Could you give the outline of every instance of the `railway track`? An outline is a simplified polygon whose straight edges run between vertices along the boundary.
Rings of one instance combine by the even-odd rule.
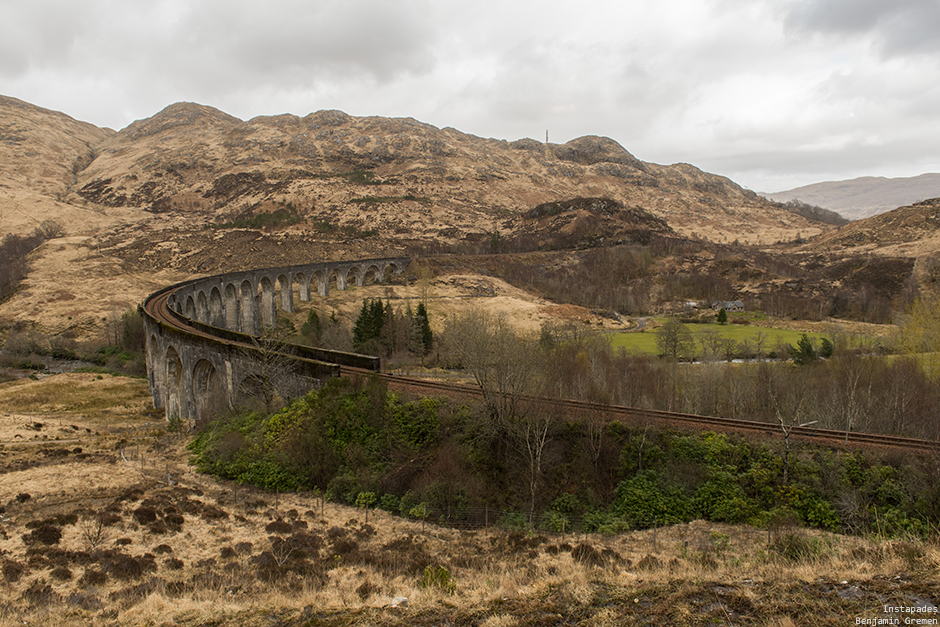
[[[540,409],[571,417],[582,416],[599,416],[607,420],[637,426],[651,425],[758,435],[770,438],[782,438],[783,434],[780,426],[776,424],[745,420],[598,404],[574,400],[537,397],[527,397],[524,401],[537,405]],[[932,441],[898,436],[793,426],[790,430],[790,439],[812,442],[843,448],[873,447],[916,452],[931,452],[940,453],[940,445]],[[374,376],[380,376],[387,381],[390,388],[416,393],[482,400],[483,396],[480,390],[471,386],[447,383],[394,375],[369,373]],[[342,376],[363,376],[366,372],[348,368],[341,368]]]
[[[174,314],[168,305],[167,301],[175,286],[171,286],[150,295],[144,303],[143,307],[151,316],[163,324],[182,331],[204,337],[213,339],[219,342],[236,345],[246,345],[241,343],[222,338],[200,330],[191,325],[186,324],[180,317]]]
[[[525,397],[524,402],[539,406],[542,411],[551,411],[563,417],[599,416],[606,420],[639,426],[651,425],[757,435],[772,438],[783,437],[780,425],[754,421],[598,404],[580,401],[539,397]],[[940,442],[888,435],[793,426],[789,428],[791,439],[844,448],[870,447],[915,452],[940,453]],[[356,377],[379,376],[387,382],[389,388],[413,393],[479,400],[483,398],[482,390],[472,386],[447,383],[377,372],[348,366],[339,366],[340,376]],[[169,287],[154,293],[145,302],[144,307],[149,314],[162,323],[179,330],[228,345],[251,347],[246,343],[212,334],[204,325],[199,328],[185,323],[183,318],[170,310],[167,300],[174,287]]]

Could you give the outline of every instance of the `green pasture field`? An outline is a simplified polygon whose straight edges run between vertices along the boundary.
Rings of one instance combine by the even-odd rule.
[[[747,339],[753,351],[756,347],[756,338],[760,332],[765,338],[762,344],[762,351],[766,354],[773,351],[779,352],[780,347],[787,345],[796,345],[803,333],[798,331],[784,329],[735,324],[702,323],[704,324],[686,324],[695,342],[695,350],[699,354],[701,346],[699,339],[704,333],[717,332],[721,338],[732,340],[739,343]],[[649,326],[643,331],[610,334],[612,346],[616,349],[623,347],[629,352],[650,355],[659,355],[659,350],[656,341],[656,329]],[[828,335],[824,333],[810,332],[806,336],[818,340]],[[655,318],[648,321],[656,324],[658,328],[666,318]]]

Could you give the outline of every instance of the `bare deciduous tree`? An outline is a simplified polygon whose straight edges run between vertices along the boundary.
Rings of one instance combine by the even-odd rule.
[[[802,373],[794,377],[790,377],[784,380],[779,377],[779,370],[767,368],[767,372],[772,373],[766,389],[776,420],[780,426],[784,437],[783,484],[788,484],[791,455],[791,443],[790,438],[794,428],[807,426],[817,421],[806,421],[810,401],[806,375]]]
[[[478,309],[471,310],[452,319],[446,329],[445,350],[458,365],[470,372],[481,389],[488,409],[493,416],[501,419],[511,415],[523,413],[520,406],[525,396],[538,390],[541,370],[540,363],[541,355],[535,343],[518,336],[509,325],[503,314],[494,315]]]
[[[691,333],[685,325],[677,318],[669,318],[656,332],[656,343],[661,355],[667,359],[678,360],[689,358],[693,345]]]
[[[286,351],[288,333],[282,329],[265,327],[260,336],[251,337],[251,347],[242,350],[254,366],[254,370],[241,382],[239,393],[262,402],[266,414],[274,411],[278,402],[286,401],[287,395],[284,386],[290,372],[293,359]]]
[[[78,525],[83,541],[89,550],[93,550],[103,543],[107,541],[109,535],[105,520],[102,512],[97,512],[81,519]]]
[[[543,470],[545,451],[558,420],[543,408],[529,407],[529,396],[542,388],[543,355],[535,341],[531,341],[517,335],[502,314],[493,315],[476,308],[451,320],[445,333],[445,349],[455,361],[471,373],[482,391],[489,414],[508,438],[509,444],[526,460],[530,497],[530,513],[533,511]]]
[[[47,240],[63,237],[65,234],[65,228],[58,222],[51,219],[43,220],[37,228],[37,230],[42,237]]]

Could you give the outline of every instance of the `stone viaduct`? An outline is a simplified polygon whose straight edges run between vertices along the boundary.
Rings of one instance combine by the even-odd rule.
[[[338,376],[340,366],[379,371],[379,358],[288,344],[269,339],[263,330],[275,326],[279,310],[294,312],[296,296],[301,301],[310,301],[312,290],[323,297],[328,296],[331,284],[342,291],[348,286],[383,282],[392,274],[401,274],[411,261],[407,258],[385,258],[354,261],[330,262],[236,272],[200,278],[170,286],[150,295],[141,308],[147,339],[146,357],[150,389],[155,408],[164,408],[167,420],[178,417],[188,426],[221,411],[276,394],[284,399],[299,396],[319,386],[329,377]]]

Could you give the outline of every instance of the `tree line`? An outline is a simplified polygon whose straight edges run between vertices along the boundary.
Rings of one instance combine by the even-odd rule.
[[[897,313],[917,297],[917,289],[912,277],[914,260],[898,258],[852,258],[833,262],[825,258],[811,259],[781,252],[773,254],[743,246],[708,244],[675,238],[655,237],[647,243],[603,246],[569,252],[563,257],[544,252],[521,255],[502,254],[460,258],[462,265],[497,276],[511,284],[559,303],[566,303],[628,315],[652,315],[683,301],[711,302],[739,298],[749,310],[759,309],[774,317],[810,320],[822,320],[831,317],[877,323],[891,323]],[[737,288],[742,281],[761,281],[760,293],[738,293]],[[448,250],[421,248],[421,254],[445,254]],[[792,288],[775,280],[782,278],[797,285]],[[834,280],[841,282],[838,287],[831,287]],[[711,261],[701,253],[713,254]]]
[[[63,236],[65,231],[60,224],[52,220],[45,220],[29,235],[6,234],[0,242],[0,302],[12,294],[18,285],[27,275],[27,255],[47,240]]]
[[[434,511],[435,522],[461,524],[487,510],[502,512],[514,526],[538,526],[550,531],[570,530],[575,520],[583,531],[613,532],[701,519],[768,526],[784,521],[849,532],[877,532],[896,537],[927,536],[940,521],[940,486],[930,459],[887,457],[804,447],[791,453],[779,442],[759,442],[712,433],[686,433],[649,427],[633,428],[587,416],[569,420],[530,411],[522,401],[508,407],[491,397],[482,403],[455,403],[446,399],[414,398],[388,392],[380,378],[369,380],[335,379],[276,413],[225,413],[202,429],[190,445],[199,471],[273,490],[316,490],[327,499],[361,507],[377,507],[407,517],[423,519]]]

